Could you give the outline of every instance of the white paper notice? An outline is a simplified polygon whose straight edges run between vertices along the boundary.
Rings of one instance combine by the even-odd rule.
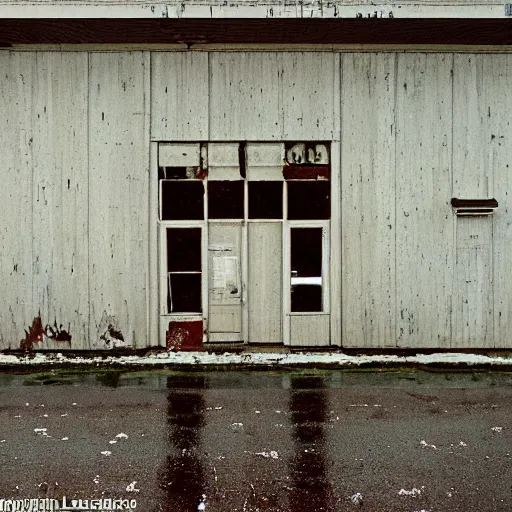
[[[220,256],[213,256],[212,275],[212,289],[224,289],[226,286],[226,281],[225,268],[224,257]]]

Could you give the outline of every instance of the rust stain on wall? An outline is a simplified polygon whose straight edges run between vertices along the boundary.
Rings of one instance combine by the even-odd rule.
[[[168,351],[193,351],[202,350],[203,330],[203,322],[199,320],[197,321],[173,321],[169,322],[169,328],[166,332],[166,347]]]
[[[25,338],[20,341],[20,349],[25,352],[32,351],[35,343],[42,343],[45,339],[68,343],[71,344],[72,337],[70,333],[63,328],[62,324],[58,325],[56,321],[54,322],[53,326],[49,324],[43,327],[40,315],[34,318],[32,325],[25,332]]]

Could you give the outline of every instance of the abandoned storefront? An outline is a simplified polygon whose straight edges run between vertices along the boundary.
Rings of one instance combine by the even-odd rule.
[[[241,42],[160,45],[147,39],[128,49],[112,46],[58,46],[22,38],[23,23],[9,33],[7,22],[0,22],[6,43],[0,51],[1,229],[0,349],[93,350],[121,347],[199,350],[220,343],[306,347],[511,348],[512,286],[509,259],[511,244],[512,125],[505,106],[512,81],[512,55],[478,47],[398,48],[398,38],[389,46],[353,49],[315,41],[315,47],[264,46],[245,48]],[[210,37],[202,25],[202,39]],[[264,37],[274,37],[267,26]]]

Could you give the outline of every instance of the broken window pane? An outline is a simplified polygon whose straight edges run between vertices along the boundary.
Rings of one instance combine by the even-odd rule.
[[[162,205],[162,220],[204,220],[204,205],[203,203],[204,189],[202,181],[162,181],[161,203]]]
[[[208,217],[211,219],[242,219],[244,216],[244,181],[241,180],[237,181],[208,181]]]
[[[192,274],[169,274],[168,301],[168,311],[171,313],[198,313],[202,312],[201,295],[201,273],[194,273]]]
[[[282,219],[283,213],[282,189],[283,185],[283,181],[252,181],[248,183],[248,194],[249,198],[248,211],[248,217],[251,219]]]
[[[201,228],[167,228],[167,262],[168,272],[183,272],[192,271],[201,272]]]
[[[291,312],[317,312],[323,310],[322,301],[322,228],[291,228],[290,252],[291,256]]]
[[[326,181],[287,181],[288,191],[288,219],[293,220],[305,220],[330,219],[330,182]]]

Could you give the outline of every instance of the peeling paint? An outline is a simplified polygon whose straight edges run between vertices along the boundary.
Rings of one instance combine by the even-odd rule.
[[[123,346],[127,346],[128,344],[124,339],[124,337],[121,331],[115,328],[113,324],[109,324],[104,334],[100,336],[100,340],[103,340],[108,348],[114,348]]]
[[[56,321],[54,322],[53,326],[49,324],[43,327],[40,315],[34,318],[33,322],[28,331],[25,329],[25,338],[20,341],[20,349],[26,352],[33,350],[34,343],[42,343],[45,339],[62,342],[68,342],[71,346],[72,335],[64,329],[62,324],[58,325]]]
[[[203,331],[203,322],[199,320],[197,321],[173,321],[169,322],[169,329],[166,333],[166,347],[168,351],[196,351],[202,349]]]

